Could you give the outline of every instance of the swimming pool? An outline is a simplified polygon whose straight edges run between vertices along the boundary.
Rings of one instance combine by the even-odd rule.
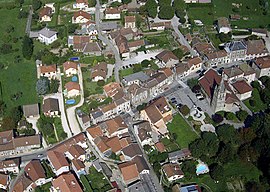
[[[66,100],[66,104],[71,105],[71,104],[75,104],[76,100],[75,102],[75,99],[69,99],[71,100]]]
[[[77,76],[73,76],[71,80],[73,82],[77,82],[78,81],[78,77]]]
[[[209,172],[209,169],[207,165],[202,163],[199,163],[196,167],[196,173],[197,175],[207,173]]]

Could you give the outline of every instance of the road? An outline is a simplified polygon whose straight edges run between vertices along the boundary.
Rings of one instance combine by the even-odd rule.
[[[30,5],[29,9],[29,13],[26,26],[25,33],[28,34],[30,33],[31,27],[32,18],[33,12],[32,5]]]
[[[113,52],[115,56],[115,62],[114,69],[115,81],[119,83],[120,83],[119,73],[119,69],[120,71],[122,65],[122,61],[119,53],[118,50],[108,38],[107,36],[102,34],[102,30],[100,28],[100,23],[101,21],[100,16],[100,12],[101,6],[99,0],[96,1],[96,5],[95,20],[98,33],[98,38],[104,43],[109,46],[109,47]]]
[[[178,27],[179,27],[180,23],[179,24],[179,20],[175,15],[171,21],[171,24],[175,32],[178,36],[179,38],[177,39],[180,44],[186,46],[189,50],[191,55],[193,56],[197,56],[197,54],[191,47],[183,35],[180,31]]]
[[[78,76],[80,87],[80,102],[76,105],[69,108],[68,107],[66,111],[67,113],[67,118],[71,129],[71,133],[72,135],[77,134],[81,132],[81,129],[79,124],[77,120],[76,113],[76,108],[77,108],[83,105],[84,101],[83,81],[82,73],[81,71],[81,67],[79,66],[78,66]]]

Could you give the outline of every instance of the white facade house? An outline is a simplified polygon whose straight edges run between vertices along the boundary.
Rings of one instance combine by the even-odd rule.
[[[226,17],[222,17],[218,19],[217,27],[218,31],[218,33],[222,33],[227,34],[232,31],[229,21]]]
[[[66,91],[66,96],[69,98],[75,97],[80,95],[80,84],[76,82],[69,82],[65,85]]]
[[[55,79],[57,75],[57,68],[55,64],[53,65],[45,65],[47,66],[43,65],[39,66],[39,75],[42,77],[47,77],[49,79]]]
[[[65,74],[65,75],[69,77],[70,76],[76,75],[78,70],[78,66],[77,63],[72,62],[68,61],[64,63],[63,62],[63,67]]]
[[[105,19],[112,20],[121,19],[121,11],[116,8],[107,8],[105,11]]]
[[[74,14],[72,18],[72,23],[77,24],[87,23],[90,19],[91,21],[91,15],[89,13],[79,10],[81,11],[75,12],[74,13]]]
[[[259,78],[263,76],[270,76],[270,56],[266,56],[268,57],[257,58],[255,62],[253,62],[252,67],[255,69],[256,73],[256,77]]]
[[[51,44],[55,41],[57,40],[57,32],[49,29],[46,27],[44,28],[39,31],[33,32],[31,30],[30,34],[30,38],[36,38],[41,42],[47,45]]]
[[[76,9],[84,9],[88,8],[88,0],[76,0],[76,3],[73,4],[73,8]]]

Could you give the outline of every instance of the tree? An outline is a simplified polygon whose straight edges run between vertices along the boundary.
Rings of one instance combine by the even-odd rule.
[[[14,121],[12,117],[8,116],[7,116],[3,118],[2,122],[1,131],[11,130],[15,128],[16,127],[16,123]]]
[[[3,43],[0,48],[0,52],[3,54],[7,54],[11,53],[13,49],[12,48],[12,44],[7,43]]]
[[[238,119],[242,122],[246,120],[245,119],[248,117],[248,113],[247,112],[243,110],[240,110],[236,112],[236,115]]]
[[[225,164],[223,163],[227,163],[235,159],[236,153],[235,147],[234,149],[231,144],[225,144],[227,145],[223,145],[221,148],[221,149],[217,155],[217,159],[220,163]]]
[[[164,6],[171,5],[171,0],[158,0],[159,5],[160,7]]]
[[[146,68],[152,63],[148,60],[146,59],[141,62],[141,66],[144,68]]]
[[[42,4],[40,0],[33,0],[32,3],[33,10],[36,11],[40,8]]]
[[[161,19],[167,19],[169,20],[173,18],[174,16],[174,11],[172,7],[169,5],[164,6],[160,7],[159,14],[158,12],[158,17]]]
[[[11,109],[10,114],[10,115],[15,123],[16,124],[20,121],[23,115],[23,112],[21,107],[19,106],[20,107],[15,107]]]
[[[149,17],[155,18],[157,14],[157,8],[158,6],[155,0],[148,0],[145,5],[146,9],[147,12]]]
[[[219,32],[218,37],[222,43],[223,43],[227,42],[231,40],[231,35],[232,37],[231,33],[226,34],[222,33],[220,33]]]
[[[32,38],[31,40],[28,36],[24,36],[22,46],[22,51],[23,57],[29,60],[30,59],[31,59],[33,52],[33,47],[34,49]]]
[[[58,90],[60,83],[57,79],[51,79],[49,88],[49,92],[52,93],[57,93],[58,91]]]
[[[235,129],[232,125],[224,124],[222,125],[221,125],[216,128],[216,132],[220,141],[222,141],[226,144],[227,143],[237,143],[238,141],[238,135]]]
[[[48,78],[42,77],[39,79],[38,80],[36,84],[36,90],[38,95],[46,95],[44,94],[48,93],[49,89],[49,82]]]
[[[217,164],[213,164],[215,165],[209,166],[211,167],[210,170],[210,174],[211,178],[217,181],[222,180],[224,177],[224,171],[223,167]]]
[[[180,112],[185,116],[186,116],[190,113],[190,109],[186,106],[188,105],[184,105],[180,108]]]
[[[185,173],[185,177],[190,178],[196,175],[196,166],[194,161],[190,160],[186,161],[184,161],[181,166],[183,172]]]
[[[175,10],[181,10],[182,11],[186,9],[186,2],[185,4],[184,0],[174,0],[173,2],[173,6]]]
[[[217,114],[212,115],[212,118],[215,123],[221,123],[223,120],[223,116],[219,114],[215,113]]]
[[[182,59],[184,55],[182,49],[178,48],[176,49],[175,49],[172,51],[175,56],[180,60]]]

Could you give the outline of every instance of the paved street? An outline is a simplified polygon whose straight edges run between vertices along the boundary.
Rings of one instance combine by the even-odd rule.
[[[66,113],[67,111],[67,117],[69,124],[69,125],[71,129],[71,134],[73,135],[77,134],[81,132],[81,129],[79,124],[77,120],[76,113],[76,108],[77,108],[83,105],[84,101],[83,81],[82,73],[81,71],[81,67],[79,66],[78,66],[78,77],[81,91],[80,92],[80,101],[77,105],[67,108]]]
[[[96,8],[95,17],[96,25],[98,32],[98,38],[104,43],[109,46],[109,47],[113,52],[115,56],[115,63],[114,70],[115,80],[116,82],[120,82],[119,73],[119,71],[122,65],[122,61],[120,56],[118,50],[108,38],[107,36],[102,34],[102,32],[100,28],[100,23],[101,21],[100,16],[100,12],[101,6],[99,0],[97,0],[96,3]]]

